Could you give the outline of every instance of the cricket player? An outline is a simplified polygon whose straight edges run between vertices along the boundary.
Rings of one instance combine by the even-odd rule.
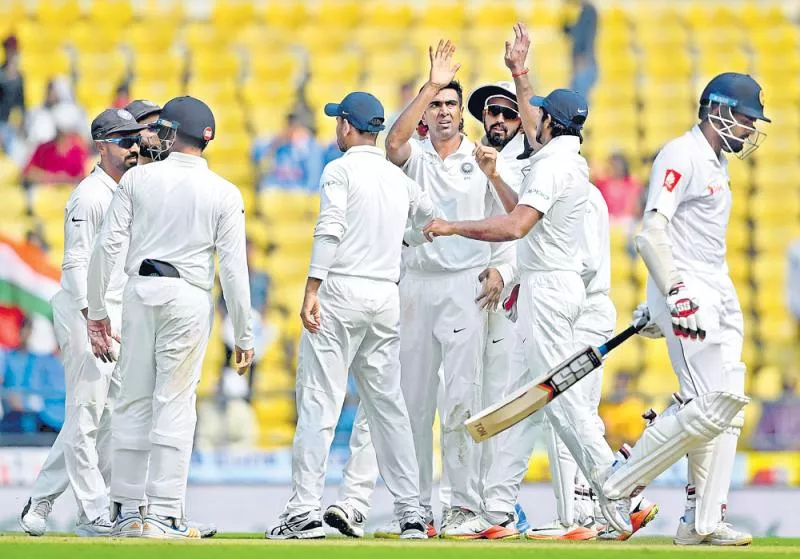
[[[726,234],[732,203],[726,152],[743,159],[759,146],[764,136],[755,126],[757,120],[770,121],[764,114],[763,90],[750,75],[728,72],[713,78],[700,95],[699,122],[690,131],[666,144],[653,163],[641,234],[636,237],[636,246],[648,269],[647,304],[651,317],[666,337],[669,357],[680,384],[679,400],[651,424],[634,447],[628,461],[619,464],[603,486],[609,498],[637,492],[681,456],[688,453],[688,478],[686,507],[673,542],[679,545],[748,545],[753,536],[737,530],[723,520],[734,464],[737,442],[744,420],[745,365],[741,360],[743,333],[742,313],[726,262]]]
[[[440,413],[444,420],[442,439],[444,461],[443,468],[452,488],[450,519],[441,531],[444,536],[481,510],[480,479],[481,449],[471,441],[462,422],[480,409],[483,355],[486,337],[486,313],[476,301],[481,292],[481,274],[488,268],[496,268],[499,264],[490,246],[473,240],[453,238],[433,245],[420,245],[407,252],[405,275],[400,285],[402,337],[400,351],[403,391],[408,405],[420,473],[421,502],[429,525],[434,521],[431,507],[432,459],[432,426],[435,415],[439,365],[443,366],[445,403]],[[454,45],[441,40],[436,49],[430,48],[431,67],[428,81],[394,124],[386,139],[387,157],[426,190],[443,213],[451,219],[481,219],[493,211],[487,204],[487,182],[475,159],[475,144],[461,134],[463,104],[461,86],[453,80],[460,65],[453,62]],[[429,129],[428,137],[422,142],[411,137],[421,117]]]
[[[522,186],[518,204],[510,214],[477,221],[447,221],[435,219],[424,230],[426,238],[455,235],[492,242],[525,239],[517,245],[518,265],[521,271],[517,349],[514,357],[515,371],[525,369],[517,378],[519,383],[528,382],[557,364],[578,348],[573,330],[585,301],[585,288],[580,275],[581,261],[579,242],[590,187],[587,162],[579,153],[582,128],[588,114],[587,102],[576,92],[559,88],[545,97],[533,97],[530,102],[540,108],[540,118],[535,140],[543,146],[531,159],[532,167]],[[527,421],[502,434],[498,454],[494,459],[484,487],[485,514],[476,516],[459,531],[478,537],[490,537],[492,533],[512,529],[516,496],[534,444]],[[579,399],[568,391],[545,408],[548,417],[595,489],[602,487],[602,477],[614,458],[590,410],[580,405]],[[603,500],[602,505],[607,520],[620,531],[631,532],[629,514],[630,498],[622,498],[616,501]]]
[[[384,153],[375,146],[378,133],[384,129],[384,111],[380,101],[366,92],[351,92],[339,103],[327,104],[324,113],[337,119],[337,143],[344,155],[326,166],[321,179],[321,209],[314,236],[311,262],[301,314],[303,325],[297,375],[297,425],[293,448],[292,493],[278,524],[267,531],[267,539],[304,539],[325,537],[320,516],[326,461],[346,391],[348,370],[354,375],[381,475],[395,500],[395,514],[400,524],[401,538],[428,538],[419,501],[419,478],[410,423],[400,383],[400,303],[397,283],[400,276],[401,248],[408,219],[418,230],[434,216],[435,206],[419,186],[384,159]]]
[[[150,152],[150,145],[157,149],[160,143],[154,131],[148,127],[157,121],[161,111],[161,107],[156,103],[152,101],[144,99],[138,99],[130,102],[125,108],[135,117],[136,121],[147,126],[141,133],[142,139],[140,143],[139,158],[138,164],[141,165],[152,162],[154,158]]]
[[[86,335],[87,297],[87,270],[92,247],[119,181],[126,171],[137,164],[139,132],[144,128],[127,110],[106,108],[91,123],[91,135],[100,156],[100,163],[73,191],[66,205],[64,217],[64,255],[62,266],[61,288],[52,299],[55,332],[61,351],[65,374],[66,398],[65,422],[34,484],[31,496],[20,517],[20,525],[29,535],[40,536],[46,532],[46,522],[54,501],[71,485],[78,505],[78,524],[74,532],[82,536],[108,536],[110,532],[107,489],[111,470],[110,426],[111,411],[120,383],[119,372],[112,361],[97,362]],[[105,301],[114,332],[120,329],[122,294],[125,278],[122,266],[112,270]],[[117,343],[111,351],[118,352]]]
[[[161,142],[153,163],[133,169],[123,177],[113,199],[89,264],[89,318],[87,327],[95,356],[110,359],[110,326],[104,299],[111,272],[124,242],[131,240],[124,267],[128,278],[123,295],[125,310],[122,325],[123,344],[119,364],[123,381],[112,421],[113,452],[111,492],[113,536],[163,538],[200,538],[200,531],[185,522],[184,503],[189,463],[196,420],[195,394],[213,316],[211,293],[214,276],[214,253],[219,255],[221,285],[234,326],[236,362],[241,375],[246,371],[253,357],[243,200],[237,188],[209,170],[201,154],[215,134],[215,118],[206,103],[188,96],[173,99],[165,105],[154,127]]]

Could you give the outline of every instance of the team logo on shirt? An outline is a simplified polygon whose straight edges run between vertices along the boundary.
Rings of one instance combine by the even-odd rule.
[[[706,187],[706,191],[710,197],[722,191],[724,187],[723,185],[710,185]]]
[[[672,192],[682,177],[682,174],[672,169],[667,169],[663,182],[663,186],[668,192]]]
[[[531,165],[527,165],[521,169],[521,173],[523,177],[527,177],[527,176],[530,172],[532,166]]]
[[[471,175],[474,171],[474,164],[470,162],[463,162],[460,168],[462,173],[466,175]]]

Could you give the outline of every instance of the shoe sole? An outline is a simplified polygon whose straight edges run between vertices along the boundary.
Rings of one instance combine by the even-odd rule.
[[[752,542],[752,537],[750,538],[745,538],[741,540],[732,541],[732,542],[725,541],[699,540],[701,541],[693,540],[680,540],[677,538],[673,539],[673,544],[677,546],[694,546],[737,547],[749,546]]]
[[[265,533],[265,539],[278,540],[289,540],[296,539],[300,540],[315,539],[325,539],[326,537],[324,530],[324,528],[315,528],[305,533],[297,533],[286,535],[272,535],[268,533]]]
[[[482,534],[485,539],[492,540],[500,540],[516,538],[520,537],[520,532],[515,528],[496,525],[486,530]]]
[[[135,521],[126,525],[115,526],[113,527],[109,537],[128,538],[135,538],[142,537],[144,527],[142,522]]]
[[[560,535],[548,535],[525,533],[526,539],[544,541],[584,541],[594,539],[596,538],[598,533],[594,530],[584,527],[580,527]]]
[[[407,540],[412,539],[429,539],[426,533],[416,530],[411,530],[407,532],[400,535],[399,539]]]
[[[348,520],[344,517],[342,512],[337,508],[329,509],[323,514],[323,521],[329,526],[337,530],[343,535],[354,538],[361,538],[365,535],[363,529],[357,529],[350,524]]]
[[[379,532],[373,533],[373,537],[377,539],[400,539],[401,535],[397,533]]]

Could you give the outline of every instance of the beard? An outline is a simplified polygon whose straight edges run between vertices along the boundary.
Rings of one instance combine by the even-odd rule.
[[[501,149],[513,139],[519,128],[510,133],[508,127],[504,124],[496,124],[487,129],[485,124],[484,127],[487,140],[490,146]]]
[[[138,154],[131,154],[124,159],[123,164],[123,169],[126,170],[131,168],[137,165],[138,161]]]

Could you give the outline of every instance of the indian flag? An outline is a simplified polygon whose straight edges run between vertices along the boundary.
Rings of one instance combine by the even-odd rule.
[[[25,242],[17,241],[0,234],[0,310],[2,315],[23,313],[28,316],[39,315],[52,320],[52,311],[49,301],[60,288],[60,270],[49,263],[46,254],[37,247]]]

